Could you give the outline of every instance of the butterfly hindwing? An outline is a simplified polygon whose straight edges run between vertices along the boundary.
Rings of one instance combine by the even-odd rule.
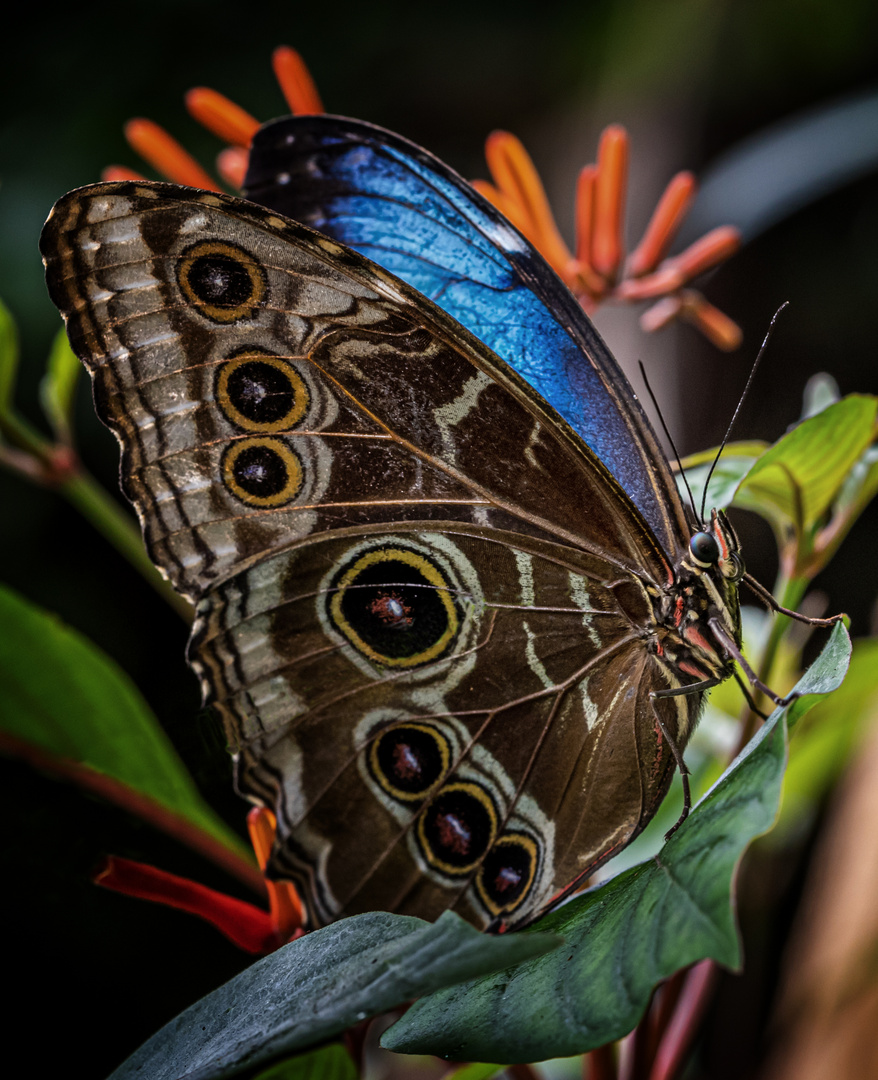
[[[496,530],[446,523],[440,533],[423,524],[398,525],[390,534],[357,528],[314,538],[258,562],[216,587],[201,603],[190,654],[238,752],[238,786],[276,811],[280,838],[271,871],[296,882],[310,901],[314,923],[379,907],[432,918],[453,904],[472,922],[523,921],[578,875],[595,868],[643,827],[668,784],[672,763],[648,701],[650,659],[606,582],[614,568],[565,547]],[[665,703],[666,724],[683,738],[690,722],[686,699]]]

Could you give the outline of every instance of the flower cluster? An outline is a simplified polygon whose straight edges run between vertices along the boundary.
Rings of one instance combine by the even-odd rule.
[[[666,254],[695,196],[698,185],[690,172],[679,172],[667,186],[638,245],[627,257],[622,239],[629,159],[629,137],[622,127],[612,124],[602,133],[596,164],[583,167],[577,185],[575,254],[571,253],[559,233],[540,178],[522,143],[512,134],[494,131],[486,141],[485,156],[493,182],[473,181],[473,187],[491,201],[539,250],[590,314],[602,303],[656,301],[640,318],[643,330],[652,332],[679,318],[694,325],[718,348],[731,351],[741,345],[741,329],[688,284],[697,276],[728,258],[741,246],[738,230],[729,226],[717,227],[676,256]],[[213,89],[198,87],[187,92],[186,105],[192,116],[229,145],[217,157],[217,172],[225,185],[240,190],[247,167],[248,147],[260,123],[239,106]],[[173,182],[218,191],[218,184],[178,142],[149,119],[132,119],[124,131],[132,149],[162,175]],[[298,116],[324,111],[311,75],[298,53],[289,47],[279,47],[273,55],[274,72],[290,111]],[[113,166],[103,173],[107,180],[144,178],[129,169]]]

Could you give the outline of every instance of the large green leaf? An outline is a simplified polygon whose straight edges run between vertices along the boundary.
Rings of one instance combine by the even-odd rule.
[[[0,697],[0,749],[28,758],[31,749],[51,758],[78,763],[114,780],[210,835],[213,839],[242,856],[251,857],[239,839],[205,803],[185,767],[143,697],[120,668],[87,639],[51,615],[10,590],[0,587]]]
[[[736,866],[750,839],[769,829],[776,814],[786,756],[787,727],[819,699],[810,696],[776,712],[655,857],[623,873],[540,920],[532,929],[563,935],[564,948],[508,971],[445,990],[419,1001],[381,1039],[386,1048],[407,1053],[431,1053],[457,1060],[515,1063],[578,1054],[625,1035],[638,1022],[657,983],[679,969],[708,956],[733,969],[741,962],[730,892]],[[801,695],[825,694],[840,684],[849,661],[850,641],[839,623],[820,657],[796,686]]]
[[[682,463],[684,472],[677,472],[675,477],[682,500],[688,503],[690,490],[698,513],[703,501],[707,512],[713,508],[723,509],[730,503],[741,480],[768,448],[768,443],[753,441],[728,444],[717,462],[716,458],[718,447],[686,457]],[[703,499],[705,483],[710,476],[707,498]]]
[[[449,911],[431,925],[419,919],[377,912],[347,918],[302,937],[261,960],[172,1020],[111,1075],[113,1080],[214,1080],[234,1076],[328,1039],[356,1023],[440,988],[515,964],[559,947],[561,939],[549,934],[489,936],[480,933]]]
[[[819,521],[837,496],[850,471],[862,456],[873,439],[878,399],[870,396],[850,395],[798,424],[760,457],[742,480],[734,499],[734,505],[757,511],[768,518],[781,533],[790,525],[806,531]]]

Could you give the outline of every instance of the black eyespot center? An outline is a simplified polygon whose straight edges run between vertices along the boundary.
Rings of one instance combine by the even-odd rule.
[[[189,284],[198,297],[208,304],[231,308],[235,308],[250,298],[252,290],[250,275],[237,261],[224,254],[203,255],[194,260],[188,275]]]
[[[249,253],[226,241],[212,240],[197,243],[184,252],[177,271],[178,283],[185,299],[204,316],[214,322],[231,323],[251,318],[266,297],[266,279],[263,269]]]
[[[268,509],[281,507],[293,500],[302,488],[303,470],[299,457],[284,440],[270,437],[255,437],[231,443],[224,452],[221,469],[225,488],[243,502],[251,506]]]
[[[436,869],[452,877],[468,875],[476,868],[494,841],[497,828],[497,809],[491,796],[481,785],[468,781],[456,781],[443,787],[420,815],[416,829],[419,845],[427,861]]]
[[[372,743],[367,756],[368,772],[384,792],[397,801],[407,803],[422,801],[433,787],[444,777],[451,761],[451,750],[447,738],[434,726],[422,723],[410,722],[395,725],[383,731]]]
[[[510,913],[521,905],[527,897],[535,880],[539,859],[539,845],[534,837],[526,833],[514,831],[502,834],[483,860],[476,879],[476,887],[482,901],[492,915],[497,916]]]
[[[703,566],[711,566],[717,564],[721,554],[718,542],[711,533],[701,531],[694,534],[690,540],[690,553],[697,563]]]
[[[337,574],[328,595],[327,612],[332,623],[361,654],[382,665],[409,667],[430,662],[445,654],[456,638],[460,627],[460,615],[444,570],[426,555],[407,548],[389,546],[369,550]]]
[[[243,430],[268,433],[290,430],[304,419],[310,403],[310,395],[304,380],[294,366],[284,359],[257,349],[244,348],[218,367],[215,390],[216,400],[227,419]]]

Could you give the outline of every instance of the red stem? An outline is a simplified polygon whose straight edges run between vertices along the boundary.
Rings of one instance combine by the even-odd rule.
[[[693,1038],[711,997],[718,973],[717,965],[711,960],[704,960],[692,967],[687,974],[685,983],[672,1018],[658,1048],[655,1061],[649,1080],[673,1080],[686,1060]]]
[[[37,769],[73,782],[78,786],[101,797],[154,826],[202,855],[249,887],[260,896],[266,896],[265,881],[257,867],[207,832],[186,819],[173,813],[151,798],[138,792],[120,781],[78,762],[55,755],[28,742],[5,733],[0,733],[0,751],[9,756],[26,761]]]
[[[609,1043],[593,1050],[584,1057],[584,1074],[585,1080],[617,1080],[618,1075],[616,1061],[615,1044]]]

